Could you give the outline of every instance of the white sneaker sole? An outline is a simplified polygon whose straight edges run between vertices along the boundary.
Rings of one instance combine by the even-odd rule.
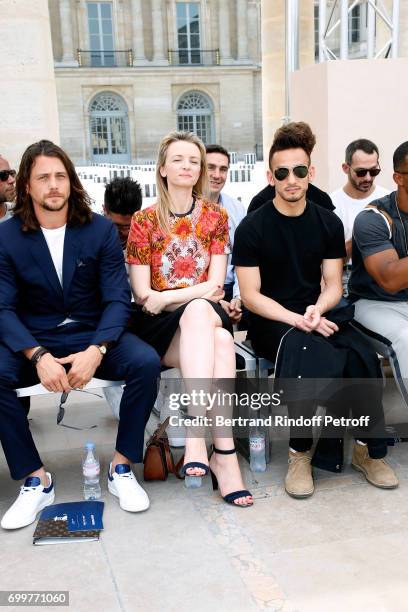
[[[119,494],[117,492],[115,485],[110,481],[108,481],[108,491],[113,495],[119,499],[119,504],[122,509],[128,512],[141,512],[145,511],[150,507],[150,503],[148,499],[147,499],[142,506],[135,509],[134,507],[126,507],[126,505],[122,504]]]
[[[3,524],[4,517],[0,524],[3,529],[8,530],[12,530],[22,528],[27,526],[31,524],[36,520],[38,513],[42,511],[46,507],[53,504],[55,499],[55,495],[54,490],[52,496],[44,500],[36,510],[35,514],[30,516],[26,521],[27,522],[11,525]]]

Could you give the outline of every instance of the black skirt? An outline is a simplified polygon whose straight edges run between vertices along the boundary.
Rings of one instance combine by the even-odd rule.
[[[142,311],[142,306],[136,305],[133,310],[129,326],[130,330],[155,349],[161,358],[165,355],[178,328],[180,319],[186,307],[191,301],[182,305],[172,312],[162,312],[157,315],[152,316]],[[223,328],[233,334],[233,328],[229,317],[220,304],[206,300],[212,306],[216,313],[220,316]]]

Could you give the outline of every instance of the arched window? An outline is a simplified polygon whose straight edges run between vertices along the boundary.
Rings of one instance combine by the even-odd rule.
[[[205,144],[210,144],[214,139],[214,129],[213,106],[211,101],[204,93],[193,91],[185,94],[178,103],[177,110],[178,129],[182,131],[188,131],[196,133]]]
[[[119,95],[109,92],[104,92],[97,95],[92,101],[89,108],[90,118],[91,154],[93,162],[130,163],[129,129],[127,106],[125,102]]]

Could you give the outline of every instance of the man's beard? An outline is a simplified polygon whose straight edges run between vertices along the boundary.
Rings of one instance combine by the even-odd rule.
[[[361,192],[367,192],[372,187],[373,183],[373,181],[368,181],[366,182],[364,187],[361,185],[364,185],[364,183],[358,184],[350,175],[350,181],[353,187],[357,190]]]
[[[358,190],[365,193],[366,192],[368,192],[371,188],[373,184],[374,183],[364,183],[357,186],[357,188]]]
[[[4,191],[4,195],[1,195],[0,198],[0,205],[1,203],[10,202],[10,203],[14,202],[15,198],[15,189],[14,187],[11,189],[7,189]]]
[[[40,203],[41,208],[44,210],[51,212],[59,212],[65,207],[68,202],[68,200],[64,200],[61,205],[57,206],[50,206],[44,199],[44,201]]]

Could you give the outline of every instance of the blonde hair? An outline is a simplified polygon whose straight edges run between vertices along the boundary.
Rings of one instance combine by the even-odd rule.
[[[171,144],[178,141],[183,141],[191,143],[197,146],[201,155],[201,165],[200,174],[197,182],[193,188],[193,194],[196,198],[207,197],[208,191],[208,175],[205,146],[196,134],[190,132],[172,131],[163,138],[159,146],[156,168],[157,203],[156,208],[156,212],[160,228],[168,234],[171,233],[169,222],[169,213],[171,209],[171,198],[168,189],[167,178],[162,176],[160,172],[161,168],[165,165],[168,149]]]

